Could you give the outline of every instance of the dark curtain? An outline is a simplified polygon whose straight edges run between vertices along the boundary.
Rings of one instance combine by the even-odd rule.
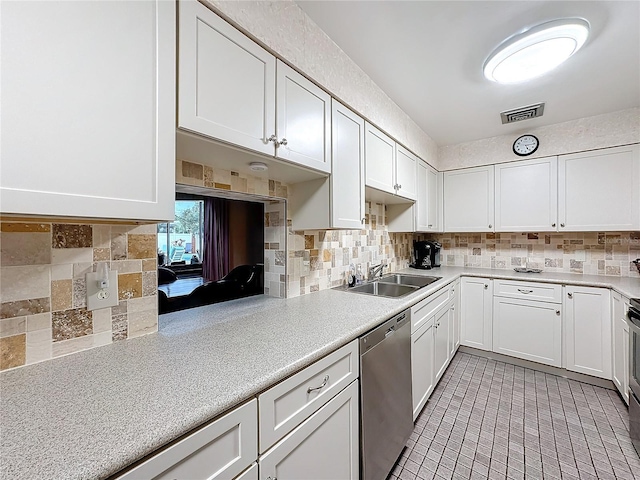
[[[204,237],[203,260],[203,277],[209,281],[217,281],[229,272],[230,259],[229,250],[229,208],[227,200],[213,197],[206,197],[204,200]]]

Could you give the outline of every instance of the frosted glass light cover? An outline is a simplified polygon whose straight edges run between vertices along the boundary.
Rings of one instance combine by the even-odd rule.
[[[515,36],[503,43],[486,61],[484,67],[484,74],[487,79],[500,83],[518,83],[538,77],[554,69],[580,49],[587,39],[589,32],[589,24],[583,19],[566,19],[545,23],[537,26],[520,35]]]

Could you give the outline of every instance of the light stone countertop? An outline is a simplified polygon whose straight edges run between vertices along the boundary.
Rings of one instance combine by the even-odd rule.
[[[2,373],[0,377],[0,477],[16,479],[91,479],[108,477],[130,464],[237,405],[361,335],[391,316],[409,307],[462,275],[605,287],[609,287],[628,297],[640,297],[640,279],[553,273],[531,274],[457,267],[444,267],[430,271],[406,270],[407,273],[442,276],[441,280],[401,299],[380,298],[334,290],[327,290],[287,300],[258,296],[160,316],[160,332]]]

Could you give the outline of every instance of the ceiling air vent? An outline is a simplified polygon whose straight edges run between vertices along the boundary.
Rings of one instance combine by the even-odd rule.
[[[502,124],[507,124],[538,117],[542,116],[544,111],[544,103],[535,104],[526,106],[515,109],[504,111],[500,113],[502,122]]]

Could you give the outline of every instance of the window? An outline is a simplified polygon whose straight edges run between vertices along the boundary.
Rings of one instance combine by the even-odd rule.
[[[158,224],[158,246],[159,264],[164,265],[180,262],[190,263],[195,259],[198,263],[202,261],[202,251],[204,215],[203,200],[175,200],[175,220],[170,223]]]

